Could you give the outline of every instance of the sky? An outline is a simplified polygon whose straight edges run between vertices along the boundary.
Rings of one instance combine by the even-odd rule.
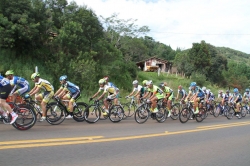
[[[110,17],[113,13],[117,13],[119,19],[136,19],[138,20],[134,23],[140,27],[148,25],[150,32],[146,34],[155,40],[170,46],[173,48],[171,49],[181,48],[182,50],[187,49],[192,47],[192,43],[200,43],[203,39],[206,42],[218,47],[228,47],[232,49],[241,51],[250,54],[250,0],[74,0],[80,6],[84,5],[93,10],[97,16]]]

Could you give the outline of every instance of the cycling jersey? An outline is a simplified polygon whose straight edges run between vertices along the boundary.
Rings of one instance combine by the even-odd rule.
[[[9,84],[10,84],[10,83],[9,79],[6,78],[2,76],[0,76],[0,87],[3,87]]]
[[[164,94],[165,92],[167,97],[168,94],[168,100],[172,100],[173,98],[173,91],[170,87],[164,86],[163,90]]]
[[[22,77],[14,76],[13,75],[13,79],[10,81],[11,85],[16,85],[21,88],[25,87],[25,86],[29,85],[29,82],[23,78]]]
[[[250,93],[248,92],[249,93],[245,92],[243,95],[243,98],[247,98],[250,99]]]
[[[80,91],[80,90],[78,86],[74,84],[69,81],[65,81],[67,82],[60,87],[63,88],[73,94]]]
[[[205,96],[205,94],[203,90],[198,86],[196,86],[195,89],[190,88],[192,87],[189,88],[190,90],[189,94],[190,93],[194,95],[198,94],[197,95],[197,97],[202,98],[206,97]]]
[[[234,101],[237,97],[238,98],[236,102],[237,103],[242,101],[242,95],[240,93],[236,94],[234,93],[232,96],[232,97]]]
[[[48,81],[41,78],[39,78],[38,82],[35,83],[35,87],[36,86],[43,89],[45,91],[49,91],[47,92],[54,91],[54,88]]]
[[[0,99],[7,99],[11,91],[11,87],[12,88],[10,84],[10,81],[8,79],[1,76],[0,77]]]
[[[183,89],[179,90],[178,88],[178,92],[181,96],[182,99],[184,96],[187,96],[187,94],[185,90]]]
[[[154,85],[153,84],[152,88],[149,88],[148,86],[148,90],[147,88],[148,92],[156,93],[155,96],[159,99],[165,98],[164,97],[163,92],[158,86]]]
[[[138,87],[134,87],[133,92],[137,92],[140,91],[140,93],[142,88],[144,88],[140,85],[136,86]]]

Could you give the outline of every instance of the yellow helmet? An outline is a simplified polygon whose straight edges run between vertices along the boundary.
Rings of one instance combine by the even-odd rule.
[[[13,70],[10,70],[6,71],[5,75],[7,76],[8,75],[13,75],[14,74]]]
[[[35,78],[40,76],[40,74],[38,73],[34,73],[31,75],[31,79],[34,80]]]
[[[107,81],[104,79],[100,79],[99,82],[99,84],[103,84]]]

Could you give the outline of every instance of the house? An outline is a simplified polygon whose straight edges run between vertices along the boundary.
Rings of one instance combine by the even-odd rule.
[[[172,62],[170,62],[166,60],[155,57],[151,57],[151,58],[146,59],[142,61],[136,63],[136,64],[138,67],[139,68],[143,71],[158,71],[160,69],[161,72],[171,72],[172,66]]]

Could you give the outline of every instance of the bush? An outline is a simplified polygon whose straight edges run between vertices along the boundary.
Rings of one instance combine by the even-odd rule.
[[[198,73],[192,73],[191,78],[192,81],[197,83],[197,85],[201,87],[204,86],[205,86],[206,82],[206,76],[202,74]]]

